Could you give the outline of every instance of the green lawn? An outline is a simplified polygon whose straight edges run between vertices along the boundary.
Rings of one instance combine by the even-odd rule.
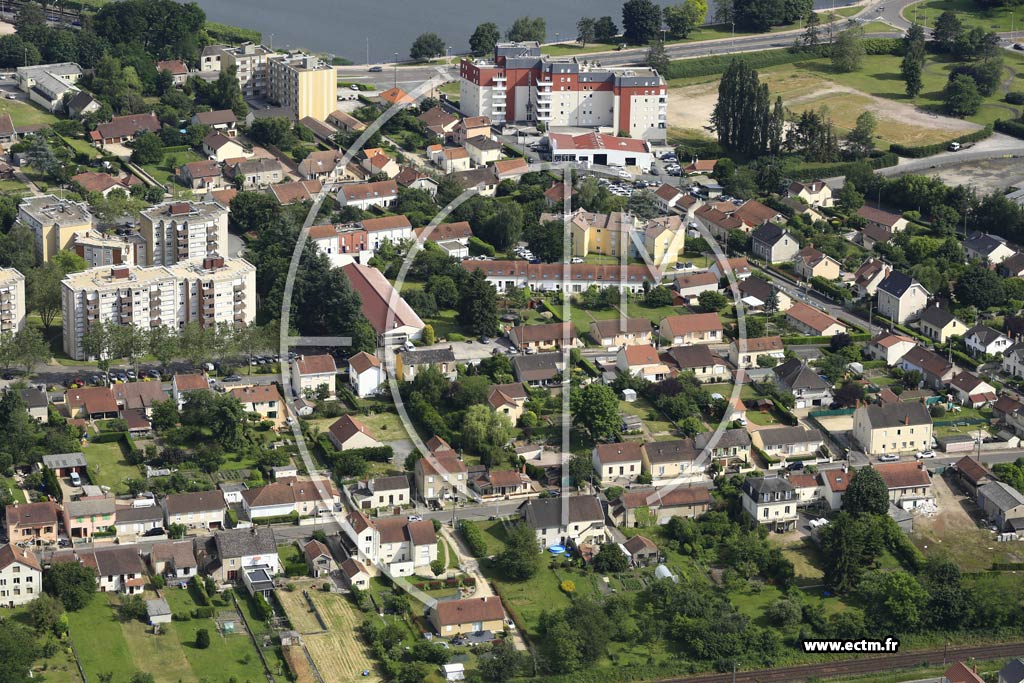
[[[0,180],[0,193],[7,195],[27,195],[30,191],[28,186],[15,179],[9,180]]]
[[[495,555],[500,553],[504,550],[507,537],[505,526],[502,521],[488,521],[484,522],[477,522],[477,526],[481,529],[486,542],[488,555]]]
[[[892,26],[880,21],[873,21],[865,24],[862,27],[865,33],[887,33],[895,31]]]
[[[81,663],[87,677],[91,680],[97,680],[100,673],[112,673],[115,681],[125,681],[136,671],[141,669],[135,663],[119,623],[116,619],[112,604],[115,599],[113,595],[97,593],[84,609],[68,613],[70,635],[75,645]]]
[[[60,136],[63,141],[67,144],[77,153],[83,154],[90,158],[95,158],[101,155],[98,149],[83,139]]]
[[[25,497],[23,492],[17,485],[13,479],[6,477],[0,476],[0,489],[1,489],[10,493],[16,503],[26,503]]]
[[[380,412],[378,413],[358,416],[359,421],[363,423],[377,439],[384,442],[408,439],[409,435],[398,414],[391,412]]]
[[[457,311],[453,310],[441,310],[436,315],[422,319],[424,323],[432,326],[434,330],[436,339],[439,341],[446,339],[453,333],[466,335],[467,333],[457,321]]]
[[[619,401],[619,408],[620,412],[639,416],[652,434],[662,432],[671,432],[674,428],[673,424],[665,419],[645,398],[638,397],[636,401],[628,403],[622,400]],[[651,419],[651,415],[657,415],[656,419]]]
[[[28,102],[17,100],[11,100],[3,99],[0,103],[0,113],[6,113],[10,114],[12,121],[15,126],[21,126],[37,124],[45,124],[50,125],[56,121],[57,117]]]
[[[924,0],[926,1],[907,6],[903,11],[903,17],[927,27],[933,27],[938,17],[945,11],[952,11],[966,28],[981,27],[987,31],[1006,32],[1020,29],[1021,23],[1013,18],[1014,7],[1010,6],[983,8],[971,0]]]
[[[122,493],[127,492],[126,479],[140,477],[140,471],[138,467],[128,464],[125,459],[122,441],[97,444],[91,443],[82,449],[89,465],[89,476],[91,483],[102,486],[107,486],[116,493]]]
[[[657,324],[668,316],[684,314],[685,310],[679,307],[667,306],[651,308],[643,305],[635,301],[630,301],[627,306],[627,315],[631,318],[646,318]]]
[[[191,150],[164,155],[166,156],[160,164],[155,164],[144,165],[143,168],[159,182],[168,186],[172,186],[175,184],[174,177],[179,167],[187,163],[197,161],[201,161],[205,158]]]

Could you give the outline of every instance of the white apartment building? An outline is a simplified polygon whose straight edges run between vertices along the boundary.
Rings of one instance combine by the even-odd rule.
[[[173,266],[95,268],[68,275],[62,282],[62,304],[64,351],[72,357],[83,361],[88,356],[81,342],[91,325],[97,321],[115,325],[137,325],[148,329],[165,326],[176,330],[193,321],[197,321],[205,327],[222,323],[236,326],[251,323],[255,314],[255,267],[243,259],[225,259],[217,257],[207,259],[201,264],[180,264]]]
[[[13,608],[31,602],[42,592],[42,573],[40,563],[31,550],[19,548],[12,544],[0,546],[0,606]]]
[[[145,258],[146,250],[146,243],[142,235],[130,229],[126,234],[108,234],[93,230],[87,233],[75,235],[70,248],[88,263],[89,267],[114,266],[123,264],[140,265],[139,260]]]
[[[25,277],[17,269],[3,268],[0,272],[0,334],[6,333],[15,334],[23,328],[25,320],[26,310]]]
[[[229,47],[221,45],[208,46],[201,51],[200,72],[219,72],[232,66],[236,66],[236,75],[243,95],[247,98],[266,95],[267,86],[267,70],[266,66],[268,57],[274,53],[264,46],[251,43],[244,43],[237,47]]]
[[[143,265],[172,265],[185,262],[201,263],[205,259],[226,251],[228,243],[228,209],[217,202],[185,202],[167,202],[154,206],[140,213],[140,233],[145,240],[147,247],[145,257],[137,260]]]

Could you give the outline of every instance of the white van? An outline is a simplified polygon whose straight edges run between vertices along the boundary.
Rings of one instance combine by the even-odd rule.
[[[70,473],[69,477],[72,484],[77,487],[82,485],[81,477],[78,472],[74,471]]]

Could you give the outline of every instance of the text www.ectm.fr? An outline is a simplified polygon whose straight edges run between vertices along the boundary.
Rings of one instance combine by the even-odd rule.
[[[802,643],[804,651],[808,653],[848,653],[852,652],[893,653],[899,650],[899,640],[892,638],[887,638],[883,640],[870,640],[866,639],[854,640],[806,640]]]

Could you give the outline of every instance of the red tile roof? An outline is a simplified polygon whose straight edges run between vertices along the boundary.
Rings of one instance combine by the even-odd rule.
[[[483,622],[503,621],[504,617],[504,612],[500,598],[495,596],[444,601],[437,601],[434,606],[437,621],[440,626],[460,626],[471,629],[473,624]]]
[[[717,313],[701,313],[697,314],[668,316],[661,322],[661,329],[670,333],[662,336],[684,336],[698,332],[723,331],[723,326]]]
[[[351,368],[358,373],[362,373],[372,367],[380,367],[380,360],[374,355],[364,352],[359,352],[348,359]]]
[[[337,367],[333,356],[326,354],[301,356],[296,361],[300,375],[337,373]]]
[[[359,295],[362,303],[361,308],[363,314],[378,334],[383,334],[397,326],[424,327],[423,322],[404,299],[397,293],[378,269],[353,263],[341,267],[354,289]]]
[[[931,481],[927,472],[921,464],[916,462],[908,462],[906,463],[887,463],[874,465],[874,467],[885,482],[889,489],[899,488],[922,487],[930,486]]]

